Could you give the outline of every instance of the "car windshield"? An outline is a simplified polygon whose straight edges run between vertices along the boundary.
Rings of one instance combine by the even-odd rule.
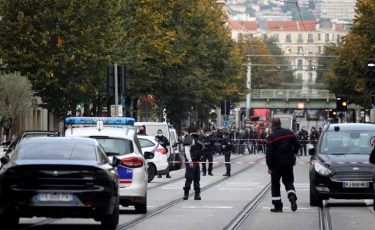
[[[77,143],[55,142],[49,142],[47,143],[28,143],[21,146],[19,151],[16,155],[17,160],[93,160],[97,161],[97,156],[94,144],[93,145]]]
[[[131,140],[125,139],[116,138],[104,137],[98,137],[92,136],[89,138],[95,138],[102,147],[107,154],[107,155],[111,156],[116,155],[126,155],[134,152],[133,146],[133,142]]]
[[[372,146],[370,143],[370,139],[375,135],[375,131],[369,131],[363,130],[359,131],[351,130],[341,130],[337,132],[332,130],[329,130],[323,134],[322,141],[321,149],[321,153],[328,154],[370,154],[372,150]]]

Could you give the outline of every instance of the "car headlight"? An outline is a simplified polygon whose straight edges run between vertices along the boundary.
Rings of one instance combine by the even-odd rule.
[[[315,169],[315,171],[319,174],[323,176],[327,176],[332,173],[331,172],[331,171],[325,167],[320,163],[316,162],[314,165]]]

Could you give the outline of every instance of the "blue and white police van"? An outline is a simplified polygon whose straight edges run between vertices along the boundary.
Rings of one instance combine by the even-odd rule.
[[[65,137],[84,137],[96,139],[103,149],[111,161],[114,156],[121,160],[121,165],[117,168],[120,179],[120,205],[125,207],[134,206],[137,213],[147,213],[147,199],[148,171],[147,163],[145,158],[152,158],[152,153],[142,153],[141,147],[134,128],[134,124],[135,120],[133,118],[119,117],[69,117],[65,119]]]

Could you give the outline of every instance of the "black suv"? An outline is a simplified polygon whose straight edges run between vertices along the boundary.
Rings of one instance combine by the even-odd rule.
[[[375,125],[371,124],[348,123],[346,124],[331,124],[326,126],[323,131],[315,148],[315,155],[311,164],[309,173],[310,181],[310,206],[318,206],[322,204],[322,200],[328,200],[329,198],[344,199],[373,199],[374,195],[373,188],[373,167],[369,162],[369,156],[372,150],[371,139],[375,134]]]

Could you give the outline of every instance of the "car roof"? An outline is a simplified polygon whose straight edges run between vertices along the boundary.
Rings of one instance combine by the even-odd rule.
[[[357,131],[365,130],[369,131],[367,130],[375,131],[375,124],[371,124],[357,123],[342,123],[338,124],[329,124],[327,130],[332,131],[330,130],[334,131],[335,127],[339,126],[340,130],[359,130]]]
[[[127,128],[118,128],[102,127],[104,128],[99,131],[96,127],[84,127],[80,128],[73,128],[73,134],[71,134],[71,129],[68,129],[65,134],[67,135],[64,135],[68,137],[72,136],[74,137],[81,136],[106,136],[116,138],[121,138],[133,140],[135,135],[135,131],[133,129]]]
[[[46,143],[63,143],[67,142],[72,143],[77,143],[93,145],[97,145],[97,141],[95,139],[79,137],[34,137],[36,138],[24,139],[22,142],[22,144],[36,144],[41,143],[39,144]]]
[[[153,126],[151,125],[157,126],[164,125],[169,126],[168,123],[164,122],[135,122],[134,125],[144,125]]]

